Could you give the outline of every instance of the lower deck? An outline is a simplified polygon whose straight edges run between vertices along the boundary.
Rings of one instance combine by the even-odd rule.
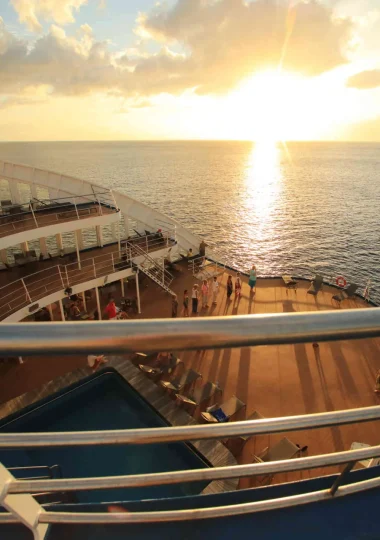
[[[202,382],[218,382],[223,391],[222,402],[235,395],[246,404],[246,409],[232,420],[248,418],[255,410],[267,418],[320,412],[378,405],[380,398],[374,392],[375,375],[380,366],[380,339],[319,343],[317,348],[310,344],[253,347],[178,353],[186,369],[191,368],[202,374]],[[251,296],[245,277],[241,300],[232,297],[229,302],[226,295],[227,270],[219,279],[220,287],[217,303],[204,310],[200,306],[198,316],[228,316],[265,313],[300,312],[337,309],[332,306],[332,296],[337,292],[335,288],[327,286],[315,297],[307,293],[309,282],[300,281],[296,290],[287,290],[280,279],[258,279],[256,293]],[[267,446],[272,446],[285,436],[302,447],[309,447],[300,455],[313,455],[350,449],[352,442],[379,444],[378,423],[373,421],[356,425],[253,437],[241,448],[232,444],[231,448],[239,463],[248,463]],[[86,365],[86,358],[80,355],[64,358],[24,358],[24,364],[0,364],[0,400],[4,402],[26,392],[37,388],[49,380]],[[147,278],[140,283],[142,318],[171,318],[171,297]],[[182,263],[177,266],[172,288],[178,296],[180,309],[184,289],[188,289],[190,296],[192,285],[196,281],[187,268],[187,264]],[[278,475],[274,480],[280,482],[312,477],[333,472],[338,468],[326,468]],[[367,305],[361,298],[343,301],[341,307],[348,309],[366,309]],[[121,294],[120,285],[112,284],[112,294],[118,304]],[[254,479],[241,479],[240,488],[256,485]],[[133,284],[128,284],[125,295],[134,295]],[[95,309],[94,298],[86,304],[88,310]],[[106,305],[108,293],[101,297],[102,309]],[[196,420],[201,421],[199,407],[193,415]],[[52,311],[59,319],[59,308]]]

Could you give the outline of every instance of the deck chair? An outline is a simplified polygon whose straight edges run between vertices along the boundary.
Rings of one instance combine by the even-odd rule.
[[[309,289],[308,289],[307,293],[316,296],[321,289],[323,284],[323,276],[321,275],[316,275],[316,276],[312,282]]]
[[[162,365],[159,360],[157,365],[141,364],[138,365],[139,369],[146,374],[152,376],[161,376],[165,374],[169,374],[173,372],[180,364],[183,364],[183,361],[173,355],[172,354],[167,363],[165,358],[162,359]]]
[[[218,392],[222,392],[221,388],[218,385],[211,382],[208,382],[200,388],[196,388],[193,393],[187,396],[182,394],[176,394],[176,397],[179,403],[191,405],[195,407],[210,399],[212,397]]]
[[[197,379],[202,378],[201,374],[191,369],[189,369],[179,376],[174,378],[172,381],[160,381],[160,385],[166,389],[171,390],[178,393],[182,391],[186,387],[194,384]]]
[[[291,459],[297,456],[301,453],[301,448],[288,439],[289,438],[284,437],[275,445],[271,448],[267,448],[262,451],[258,456],[253,455],[253,463],[261,463],[265,462],[286,460]],[[259,485],[265,485],[270,484],[274,476],[273,474],[267,474],[262,477]]]
[[[244,403],[235,396],[233,396],[228,400],[220,405],[214,405],[206,409],[206,411],[201,413],[202,418],[206,421],[210,423],[223,422],[230,420],[230,418],[242,409],[246,407],[246,404]]]
[[[135,352],[130,359],[132,363],[134,363],[137,367],[141,364],[148,365],[152,364],[156,360],[159,353],[157,352],[149,354],[147,354],[140,352]]]
[[[349,299],[354,297],[356,292],[358,288],[358,285],[354,284],[350,284],[346,289],[339,291],[337,295],[332,296],[332,301],[336,301],[340,306],[340,303],[344,300]]]
[[[259,458],[264,462],[284,460],[291,459],[300,454],[301,450],[299,446],[298,446],[287,438],[285,437],[275,445],[271,448],[267,448],[259,454]]]
[[[293,280],[291,276],[287,275],[282,275],[282,279],[286,288],[289,289],[296,289],[297,287],[297,281]]]

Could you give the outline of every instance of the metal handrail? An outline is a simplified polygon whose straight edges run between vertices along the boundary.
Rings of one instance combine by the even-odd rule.
[[[8,493],[14,494],[19,493],[37,493],[41,491],[57,492],[64,491],[75,491],[95,489],[113,489],[142,487],[193,482],[213,481],[234,478],[238,478],[291,472],[344,464],[348,462],[354,462],[380,456],[380,446],[371,447],[315,456],[304,457],[300,459],[291,459],[276,461],[210,468],[163,472],[157,473],[103,477],[24,480],[16,479],[9,484]]]
[[[90,323],[84,321],[79,335],[77,323],[70,324],[50,323],[45,327],[42,323],[22,325],[4,323],[0,325],[0,354],[7,355],[12,351],[18,351],[17,355],[68,354],[73,350],[87,354],[89,342],[97,351],[122,353],[139,351],[146,352],[172,350],[191,350],[288,344],[376,337],[380,336],[380,311],[377,307],[358,310],[349,310],[297,313],[283,313],[186,319],[161,319],[106,322],[95,321]]]
[[[193,425],[157,428],[130,429],[75,432],[19,433],[0,433],[0,448],[19,447],[72,446],[85,445],[89,446],[100,445],[125,444],[148,444],[190,441],[210,439],[230,438],[245,435],[256,435],[321,428],[380,419],[380,406],[320,413],[288,417],[259,420],[250,420],[237,422],[208,425]],[[97,344],[92,342],[90,347],[98,349]]]

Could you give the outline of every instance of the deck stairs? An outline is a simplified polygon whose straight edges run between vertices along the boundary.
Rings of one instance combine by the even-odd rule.
[[[169,287],[174,279],[171,273],[164,268],[163,260],[159,261],[153,258],[143,249],[139,246],[131,243],[127,243],[127,247],[131,261],[135,264],[141,272],[142,272],[169,294],[174,295],[174,291]]]

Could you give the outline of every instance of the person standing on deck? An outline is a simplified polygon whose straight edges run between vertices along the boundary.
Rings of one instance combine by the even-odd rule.
[[[236,298],[240,298],[241,297],[242,281],[241,283],[240,273],[237,273],[236,277],[235,286],[235,296]]]
[[[195,315],[197,314],[198,310],[198,298],[199,296],[198,285],[196,284],[195,283],[192,289],[192,314]]]
[[[213,305],[217,305],[217,301],[216,301],[219,290],[219,283],[216,276],[214,276],[212,284],[213,303]]]
[[[189,302],[188,291],[186,290],[184,291],[183,306],[183,316],[188,317],[189,315]]]
[[[202,308],[208,308],[208,297],[209,289],[208,285],[207,280],[203,280],[203,283],[201,288],[202,296]]]
[[[177,317],[178,309],[178,304],[177,295],[174,294],[172,297],[172,318],[176,318]]]
[[[251,270],[250,271],[249,283],[250,289],[251,295],[253,291],[253,290],[256,286],[257,275],[256,274],[256,267],[253,263]]]
[[[199,254],[201,257],[205,257],[206,253],[206,249],[207,245],[204,241],[205,240],[202,240],[199,247]]]
[[[233,286],[232,277],[233,276],[229,275],[227,281],[227,298],[229,301],[233,291]]]

